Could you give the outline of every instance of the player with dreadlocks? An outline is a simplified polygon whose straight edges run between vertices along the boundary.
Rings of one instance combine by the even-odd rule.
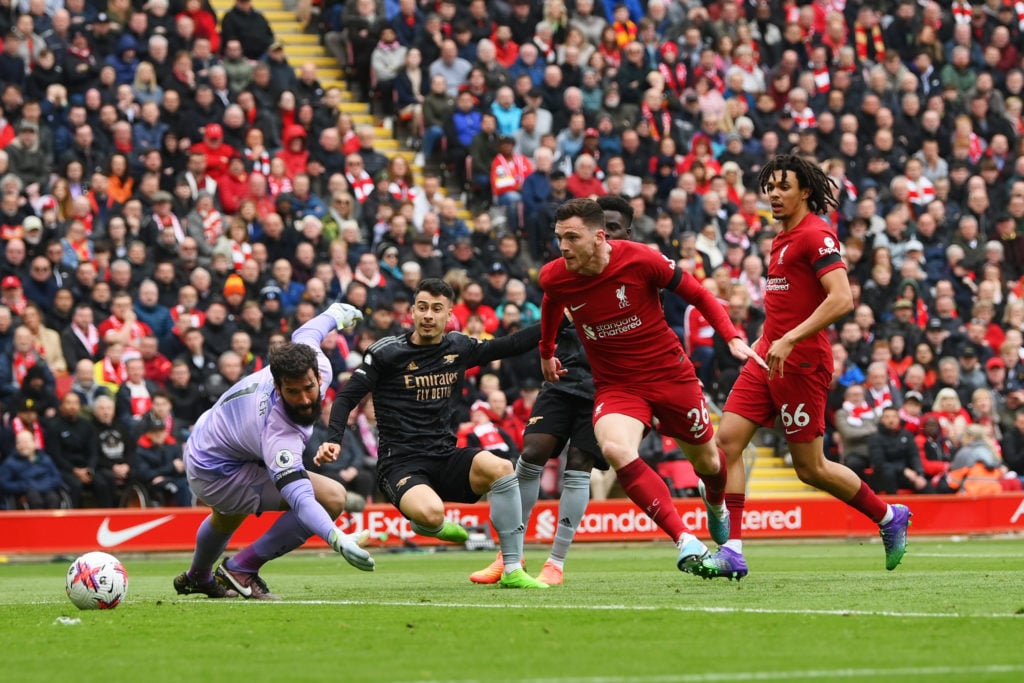
[[[759,427],[771,428],[779,418],[799,479],[847,503],[879,525],[886,556],[886,569],[895,569],[905,553],[911,514],[907,506],[885,504],[851,469],[825,458],[823,448],[826,401],[834,363],[825,330],[853,309],[852,295],[835,231],[820,216],[837,206],[834,183],[814,164],[794,155],[779,155],[764,166],[757,180],[761,191],[767,195],[779,232],[773,241],[767,263],[764,332],[753,348],[767,362],[767,370],[754,363],[745,364],[726,402],[716,439],[729,464],[725,500],[729,515],[708,515],[712,538],[721,545],[719,551],[704,558],[695,572],[706,578],[724,577],[738,580],[749,572],[742,551],[741,523],[745,501],[746,478],[742,453]]]

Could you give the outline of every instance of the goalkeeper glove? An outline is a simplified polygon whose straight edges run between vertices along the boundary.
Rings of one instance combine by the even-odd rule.
[[[369,540],[369,531],[365,530],[356,534],[345,534],[334,528],[330,534],[328,541],[333,550],[341,554],[353,566],[363,571],[374,571],[375,561],[363,547]]]
[[[343,303],[333,303],[325,312],[331,315],[335,320],[339,330],[351,327],[356,323],[364,319],[363,313],[358,309],[351,305]]]

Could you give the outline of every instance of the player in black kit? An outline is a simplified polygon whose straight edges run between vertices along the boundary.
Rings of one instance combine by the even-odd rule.
[[[609,466],[602,456],[594,434],[592,419],[595,389],[588,360],[573,325],[566,325],[559,334],[556,354],[567,373],[556,383],[546,383],[538,397],[525,430],[523,451],[516,469],[522,500],[522,521],[526,524],[539,495],[540,479],[548,459],[559,457],[564,447],[569,444],[560,500],[557,529],[550,555],[537,578],[548,585],[562,585],[564,560],[589,501],[591,472],[594,467],[607,471]],[[607,239],[630,239],[633,209],[627,201],[618,196],[604,196],[597,200],[604,210]],[[501,579],[503,568],[503,558],[501,552],[488,567],[471,574],[470,580],[476,583],[495,583]]]
[[[490,492],[491,521],[498,534],[504,560],[503,588],[548,588],[523,570],[521,562],[524,528],[518,482],[511,462],[486,450],[456,447],[456,436],[451,429],[453,409],[452,393],[467,369],[535,349],[540,339],[540,326],[533,326],[506,337],[482,342],[458,333],[444,334],[453,307],[453,290],[443,280],[425,278],[417,288],[413,308],[414,331],[403,335],[386,337],[373,344],[332,406],[328,439],[318,450],[317,462],[336,459],[350,412],[366,394],[372,391],[379,435],[378,485],[388,498],[411,522],[414,532],[452,542],[463,542],[468,538],[465,529],[444,519],[444,502],[475,502],[484,494]]]

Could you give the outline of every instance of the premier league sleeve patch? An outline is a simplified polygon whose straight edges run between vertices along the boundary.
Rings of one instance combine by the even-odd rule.
[[[275,455],[275,461],[278,467],[282,469],[287,469],[292,466],[295,460],[295,457],[291,451],[287,449],[282,449]]]

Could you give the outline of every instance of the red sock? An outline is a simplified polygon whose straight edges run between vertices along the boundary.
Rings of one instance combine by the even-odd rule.
[[[741,493],[737,494],[725,493],[724,498],[729,513],[730,523],[730,532],[729,536],[730,540],[742,540],[742,520],[745,504],[745,494]]]
[[[617,477],[622,487],[632,501],[644,512],[675,542],[686,530],[672,500],[670,491],[664,482],[642,459],[638,458],[617,472]]]
[[[862,481],[859,490],[855,495],[847,504],[860,512],[876,523],[880,523],[888,509],[888,505],[876,495],[868,485]]]
[[[698,477],[705,483],[705,493],[708,503],[715,505],[722,504],[728,473],[726,454],[719,447],[718,452],[720,460],[720,469],[718,473],[714,474],[707,474],[697,473]]]

